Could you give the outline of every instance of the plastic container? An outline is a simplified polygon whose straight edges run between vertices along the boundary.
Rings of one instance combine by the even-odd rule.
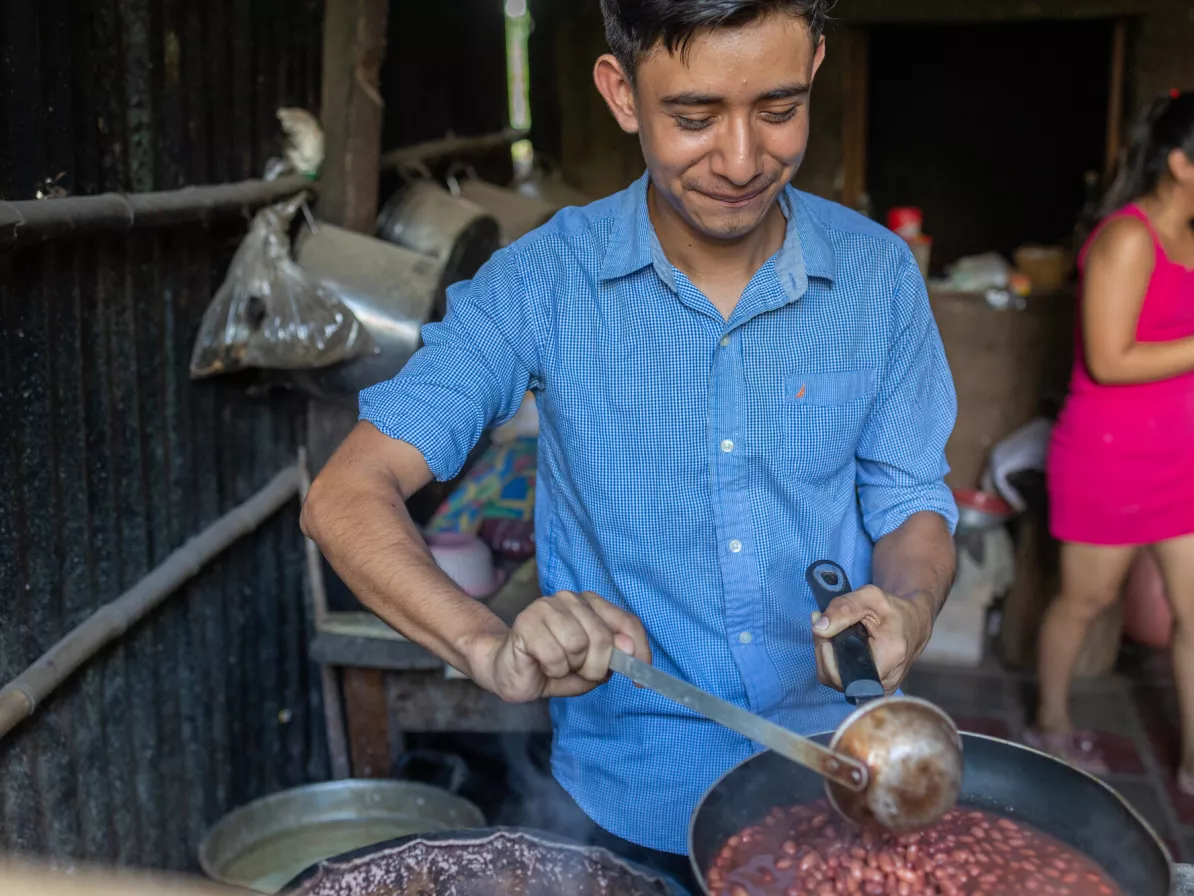
[[[888,227],[904,239],[911,241],[921,236],[923,224],[923,212],[917,207],[897,207],[891,209],[888,214]]]

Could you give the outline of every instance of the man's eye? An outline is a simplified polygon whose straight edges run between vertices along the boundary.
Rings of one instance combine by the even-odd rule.
[[[792,119],[796,113],[798,106],[793,106],[785,110],[779,111],[769,111],[762,113],[764,120],[774,123],[783,123]]]
[[[710,123],[710,119],[695,119],[678,115],[674,117],[680,128],[686,130],[697,131],[705,129]]]

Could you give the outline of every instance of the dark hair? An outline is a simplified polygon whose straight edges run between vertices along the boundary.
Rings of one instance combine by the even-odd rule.
[[[1142,112],[1132,128],[1118,164],[1116,175],[1103,200],[1099,213],[1103,216],[1114,212],[1154,191],[1169,172],[1169,155],[1178,149],[1194,161],[1194,93],[1173,91],[1153,100]]]
[[[816,44],[823,35],[833,0],[601,0],[607,43],[629,78],[633,80],[637,61],[661,42],[670,53],[684,53],[693,36],[699,31],[746,24],[767,13],[786,12],[804,19]]]

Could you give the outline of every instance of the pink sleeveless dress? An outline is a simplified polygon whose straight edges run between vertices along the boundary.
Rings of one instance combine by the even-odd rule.
[[[1091,379],[1086,367],[1079,319],[1074,366],[1067,400],[1052,435],[1047,470],[1052,535],[1060,541],[1099,545],[1136,545],[1149,544],[1194,533],[1194,371],[1158,382],[1129,385],[1102,385]],[[1194,335],[1194,271],[1170,260],[1153,230],[1157,262],[1143,304],[1137,328],[1137,341],[1167,341]],[[1087,251],[1102,226],[1119,217],[1135,217],[1153,229],[1144,211],[1133,205],[1107,218],[1089,238],[1079,258],[1080,276],[1084,277]]]

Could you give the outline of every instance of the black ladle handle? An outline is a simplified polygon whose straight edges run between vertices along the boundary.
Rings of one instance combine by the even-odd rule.
[[[853,705],[886,696],[870,648],[869,633],[860,622],[837,634],[832,640],[841,680],[847,701]],[[821,612],[825,612],[832,600],[853,590],[844,569],[836,563],[826,560],[814,563],[807,569],[806,578]]]

